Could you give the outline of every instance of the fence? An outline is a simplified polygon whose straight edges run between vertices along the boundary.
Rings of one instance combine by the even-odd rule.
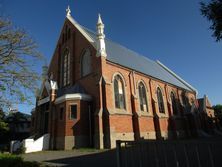
[[[222,141],[155,141],[151,141],[148,140],[144,141],[116,141],[117,151],[117,167],[222,167]]]

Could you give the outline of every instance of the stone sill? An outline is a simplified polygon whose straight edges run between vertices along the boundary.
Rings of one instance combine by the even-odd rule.
[[[137,113],[139,118],[140,117],[153,117],[153,114],[149,112],[139,111]]]
[[[169,116],[165,114],[161,114],[159,113],[157,114],[158,118],[169,118]]]
[[[118,110],[108,110],[109,114],[112,115],[131,115],[132,117],[133,114],[126,111],[127,110],[122,110],[116,109]]]

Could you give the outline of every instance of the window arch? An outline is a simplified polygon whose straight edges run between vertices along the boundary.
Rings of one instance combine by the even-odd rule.
[[[161,89],[158,87],[157,90],[157,96],[158,102],[159,112],[161,113],[165,113],[165,111],[163,97]]]
[[[175,96],[174,92],[171,92],[171,96],[170,94],[172,106],[173,113],[174,115],[178,114],[177,105],[176,97]]]
[[[189,107],[188,111],[192,111],[193,106],[195,109],[195,102],[194,98],[191,97],[190,100]]]
[[[87,74],[91,73],[91,53],[89,49],[87,49],[83,52],[81,62],[81,75],[82,77],[87,75]]]
[[[70,84],[70,53],[69,49],[66,48],[63,55],[62,60],[62,67],[61,65],[62,71],[61,69],[62,73],[62,86],[66,86],[66,85]]]
[[[139,96],[140,104],[140,110],[143,111],[148,111],[147,99],[145,86],[144,85],[141,81],[138,85]]]
[[[121,75],[116,75],[114,78],[114,86],[115,102],[115,107],[120,109],[124,109],[126,108],[125,101],[125,95],[124,86],[123,79],[119,76]]]
[[[181,94],[182,104],[185,109],[188,105],[188,98],[185,91],[184,90]]]
[[[194,98],[191,97],[190,100],[191,104],[194,104],[195,102]]]
[[[181,95],[182,97],[182,103],[183,109],[185,112],[189,112],[191,109],[191,107],[188,96],[187,97],[187,92],[185,91],[183,91]]]

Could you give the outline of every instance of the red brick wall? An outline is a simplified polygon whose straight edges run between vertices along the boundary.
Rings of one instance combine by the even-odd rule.
[[[79,101],[67,101],[66,104],[66,109],[67,107],[65,114],[65,136],[88,135],[89,135],[89,106],[88,102],[84,101],[77,100]],[[71,104],[72,105],[77,105],[77,119],[70,119]]]
[[[56,106],[56,114],[55,112],[56,116],[55,116],[56,118],[54,124],[57,124],[54,126],[56,126],[54,130],[56,130],[56,136],[59,137],[63,137],[65,135],[65,131],[66,117],[66,107],[67,109],[66,104],[65,102],[62,103]],[[60,109],[63,108],[63,117],[60,121]]]
[[[126,132],[124,133],[133,132],[133,130],[132,117],[128,116],[120,115],[113,115],[109,117],[110,121],[110,126],[111,128],[115,128],[115,132],[117,133],[121,133]]]
[[[153,131],[155,130],[153,121],[152,116],[155,114],[154,111],[156,111],[156,113],[161,118],[159,121],[159,126],[161,131],[166,131],[171,130],[169,124],[169,119],[168,121],[169,116],[173,115],[172,110],[172,105],[171,101],[170,96],[171,91],[174,91],[177,100],[179,101],[179,95],[183,90],[180,88],[145,75],[138,72],[134,72],[134,80],[132,74],[132,70],[120,66],[107,61],[103,67],[102,72],[104,77],[106,81],[106,107],[111,113],[117,111],[122,113],[127,112],[131,115],[134,111],[140,115],[143,112],[140,112],[138,93],[138,84],[141,80],[144,83],[147,91],[148,107],[148,112],[147,114],[152,117],[141,117],[139,115],[138,121],[139,125],[138,129],[140,132]],[[114,74],[120,74],[124,80],[125,85],[126,111],[118,111],[118,109],[115,109],[114,93],[113,88],[113,78]],[[122,116],[117,115],[113,114],[115,115],[110,116],[110,127],[114,128],[116,132],[133,132],[132,121],[132,116],[128,115]],[[156,91],[159,86],[163,95],[165,114],[159,113],[159,111]],[[187,92],[187,96],[190,102],[191,98],[196,99],[194,92]],[[134,103],[132,105],[132,99],[133,99]],[[178,111],[180,112],[178,103]],[[132,98],[131,99],[132,95],[136,98]]]
[[[151,117],[140,117],[139,120],[141,126],[140,127],[140,132],[155,131],[153,120],[153,118]]]

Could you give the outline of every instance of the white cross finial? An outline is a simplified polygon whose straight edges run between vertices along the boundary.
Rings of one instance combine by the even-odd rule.
[[[68,6],[66,10],[66,16],[71,16],[71,11],[69,5]]]

